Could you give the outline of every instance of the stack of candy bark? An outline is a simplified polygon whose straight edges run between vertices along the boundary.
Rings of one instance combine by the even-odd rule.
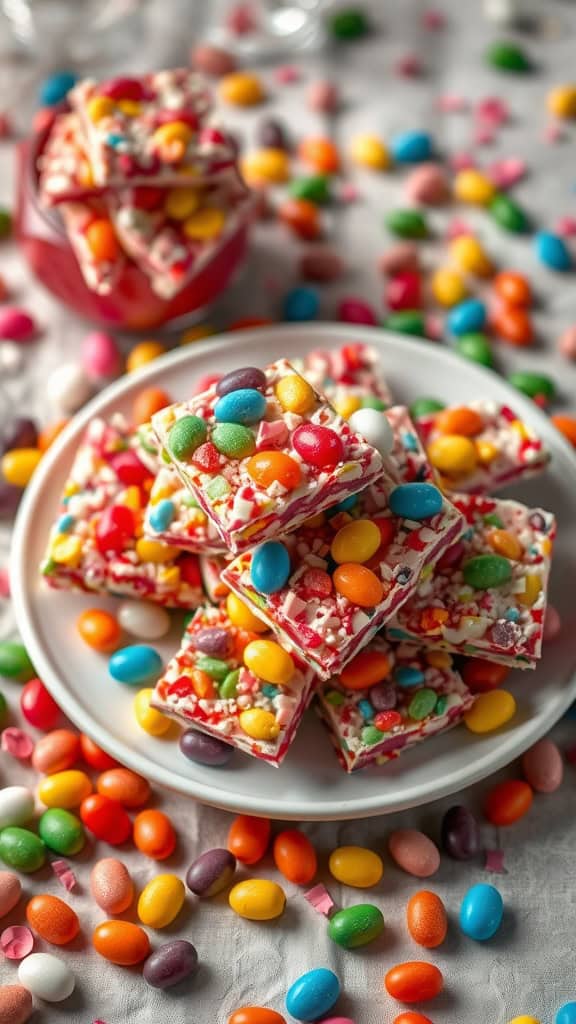
[[[238,174],[235,144],[213,119],[211,94],[201,76],[184,68],[149,73],[137,78],[118,77],[99,83],[84,79],[68,93],[69,108],[56,116],[39,161],[39,195],[46,207],[57,206],[88,287],[102,296],[111,293],[130,259],[148,276],[152,290],[163,299],[170,299],[183,289],[248,213],[247,191]]]
[[[358,344],[328,353],[314,352],[295,365],[283,359],[265,368],[245,367],[213,379],[206,389],[157,413],[149,424],[135,432],[120,421],[91,423],[72,470],[42,570],[50,585],[141,597],[171,607],[196,610],[185,630],[182,645],[155,686],[153,706],[256,757],[276,765],[281,762],[313,697],[343,766],[350,771],[395,757],[403,750],[454,725],[475,700],[457,671],[463,657],[472,656],[520,668],[533,668],[540,657],[555,520],[550,512],[487,496],[493,489],[544,469],[549,458],[538,437],[507,408],[485,400],[425,415],[414,426],[406,407],[395,405],[373,350]]]

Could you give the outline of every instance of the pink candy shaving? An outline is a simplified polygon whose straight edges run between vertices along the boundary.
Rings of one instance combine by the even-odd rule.
[[[479,101],[475,109],[475,115],[479,120],[491,123],[495,126],[499,126],[505,123],[509,120],[510,114],[509,108],[505,100],[491,96]]]
[[[328,891],[323,884],[318,884],[304,894],[304,897],[311,906],[319,913],[328,917],[330,912],[334,906],[334,902],[331,897]]]
[[[452,240],[463,235],[472,235],[473,233],[472,229],[468,223],[461,218],[453,218],[446,227],[446,237],[448,240]]]
[[[76,876],[66,861],[62,860],[56,860],[51,862],[52,869],[59,881],[68,892],[72,891],[77,884]]]
[[[512,157],[494,161],[487,169],[487,174],[491,181],[499,188],[505,189],[512,186],[524,178],[527,172],[527,167],[526,162],[519,158]]]
[[[408,53],[399,58],[394,65],[394,70],[397,75],[408,78],[414,78],[422,76],[424,69],[421,59],[417,54],[412,53]]]
[[[9,572],[7,567],[2,567],[0,570],[0,597],[6,598],[10,598],[10,587]]]
[[[22,960],[31,953],[34,946],[34,938],[32,932],[25,926],[16,925],[6,928],[0,935],[0,948],[7,958],[13,960]]]
[[[576,218],[572,216],[567,215],[561,217],[558,221],[556,227],[556,232],[563,237],[572,237],[576,235]]]
[[[438,98],[436,106],[442,113],[460,113],[466,111],[469,106],[468,100],[463,96],[455,94],[444,94]]]
[[[450,167],[456,172],[463,170],[474,168],[476,167],[476,161],[474,155],[468,152],[464,151],[462,152],[453,154],[449,159]]]
[[[338,198],[341,202],[350,203],[356,201],[360,198],[361,194],[356,185],[350,182],[343,182],[338,189]]]
[[[4,729],[1,735],[1,749],[15,758],[19,760],[28,760],[31,756],[34,750],[35,745],[31,737],[23,731],[16,727],[9,727]]]
[[[422,17],[422,21],[423,27],[429,31],[438,31],[444,29],[446,25],[446,18],[443,12],[437,9],[431,8],[423,12]]]
[[[291,84],[299,81],[301,77],[301,73],[299,68],[293,65],[284,65],[275,69],[274,76],[276,80],[279,84]]]
[[[485,870],[491,873],[500,874],[506,874],[507,872],[504,866],[504,851],[500,849],[485,850]]]

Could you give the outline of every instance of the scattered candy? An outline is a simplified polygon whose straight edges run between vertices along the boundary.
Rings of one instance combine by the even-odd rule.
[[[80,737],[69,729],[58,729],[50,732],[36,743],[32,758],[32,766],[39,772],[43,774],[52,774],[72,768],[80,757]]]
[[[0,935],[0,949],[7,958],[13,960],[22,960],[32,952],[34,945],[34,938],[31,931],[27,927],[16,925],[5,929]]]
[[[408,131],[395,136],[392,140],[391,145],[391,150],[394,160],[398,163],[422,163],[433,158],[433,144],[431,136],[425,132],[413,131]]]
[[[147,958],[150,953],[150,943],[146,932],[136,924],[120,920],[111,920],[100,923],[94,931],[92,938],[93,946],[97,953],[105,959],[120,966],[132,966],[141,962]]]
[[[0,832],[8,827],[24,825],[34,816],[34,797],[31,791],[23,786],[9,786],[0,788]]]
[[[227,51],[217,46],[207,43],[199,43],[193,49],[191,56],[191,63],[197,70],[207,75],[220,78],[233,72],[236,70],[236,61],[233,55]]]
[[[251,866],[257,863],[264,857],[270,841],[271,827],[269,819],[245,815],[240,815],[233,822],[228,835],[228,849],[238,861],[246,865]]]
[[[574,360],[576,359],[576,327],[568,327],[561,335],[558,341],[558,349],[567,359]]]
[[[120,845],[127,840],[132,831],[132,824],[125,810],[120,803],[100,794],[92,794],[83,799],[80,808],[80,817],[85,827],[97,838],[112,845]]]
[[[41,106],[48,107],[56,106],[62,102],[76,83],[78,77],[71,71],[63,70],[54,73],[43,80],[40,87],[38,99]]]
[[[450,191],[446,172],[438,163],[424,164],[412,171],[405,183],[406,195],[411,202],[432,206],[440,206],[447,202],[450,195]]]
[[[576,1021],[576,1002],[571,1002],[563,1005],[557,1012],[555,1020],[555,1024],[574,1024]]]
[[[301,885],[309,884],[315,876],[317,869],[317,859],[315,850],[307,836],[298,830],[294,829],[281,832],[275,837],[273,847],[273,855],[276,866],[286,879],[294,884]]]
[[[388,847],[390,854],[397,865],[409,874],[422,878],[430,877],[438,871],[440,864],[440,854],[432,840],[421,832],[411,829],[395,830],[390,836],[388,842]]]
[[[176,876],[172,874],[160,874],[149,881],[140,894],[137,906],[137,914],[142,924],[155,929],[163,929],[173,922],[180,912],[185,901],[185,890],[183,882]]]
[[[328,925],[328,935],[336,944],[346,949],[355,949],[370,944],[380,935],[384,928],[384,918],[379,908],[369,904],[361,904],[338,911],[330,919]]]
[[[533,799],[533,791],[529,783],[518,780],[510,780],[495,786],[489,793],[484,806],[485,815],[490,822],[499,827],[511,825],[522,818],[530,809]]]
[[[36,448],[14,448],[3,455],[0,461],[0,469],[6,483],[14,487],[22,488],[27,486],[42,457],[42,452]]]
[[[66,963],[52,954],[40,953],[33,953],[22,961],[18,969],[18,980],[33,995],[48,1002],[60,1002],[72,995],[75,985],[75,978],[73,973]]]
[[[327,917],[329,917],[334,904],[333,900],[324,885],[318,884],[304,894],[304,897],[317,912]]]
[[[165,354],[167,348],[160,342],[152,339],[140,342],[131,349],[126,360],[126,372],[129,373],[135,372],[157,358]]]
[[[378,171],[386,170],[390,164],[390,156],[387,148],[383,142],[375,135],[369,134],[361,134],[353,137],[349,145],[349,152],[351,160],[359,166]]]
[[[576,417],[559,414],[552,416],[552,422],[556,428],[566,439],[572,446],[576,447]]]
[[[97,791],[102,795],[118,801],[123,806],[129,809],[140,807],[148,801],[150,796],[150,786],[147,780],[128,769],[119,767],[106,771],[97,778]]]
[[[65,860],[55,860],[51,862],[51,867],[61,885],[69,892],[73,891],[77,884],[77,880],[75,874]]]
[[[316,968],[301,975],[291,986],[286,996],[286,1008],[290,1015],[301,1021],[314,1021],[319,1019],[331,1009],[340,995],[340,983],[338,977],[331,971],[326,968]]]
[[[250,1006],[241,1008],[233,1012],[229,1018],[227,1024],[286,1024],[285,1018],[280,1014],[270,1008]]]
[[[331,853],[329,860],[329,869],[332,875],[342,884],[358,888],[372,888],[378,884],[382,876],[384,868],[381,857],[373,851],[357,846],[347,846],[338,848]]]
[[[0,918],[4,917],[12,911],[19,901],[22,891],[22,886],[20,881],[16,875],[9,871],[0,870]]]
[[[100,331],[94,331],[84,337],[81,347],[81,363],[88,379],[97,383],[111,379],[120,372],[121,364],[120,354],[115,340],[112,336]]]
[[[46,894],[34,896],[28,903],[26,907],[26,918],[34,932],[47,942],[57,945],[66,945],[78,935],[80,928],[80,922],[75,912],[60,898]]]
[[[506,874],[506,870],[504,866],[504,851],[492,849],[485,851],[485,870],[491,873],[502,874]]]
[[[146,959],[143,969],[143,978],[152,988],[165,989],[177,984],[195,973],[198,966],[198,956],[195,948],[189,941],[179,939],[169,942],[159,947]]]
[[[386,973],[384,981],[386,989],[389,995],[398,1000],[409,1004],[423,1002],[433,999],[441,993],[443,986],[443,977],[439,968],[426,962],[417,961],[398,964]]]
[[[34,748],[34,743],[31,737],[23,731],[15,727],[8,727],[2,731],[0,739],[0,746],[2,750],[8,753],[16,759],[24,761],[29,759],[32,755]]]
[[[268,921],[281,916],[284,911],[286,899],[284,892],[277,883],[264,879],[246,879],[233,887],[229,895],[229,905],[239,916],[254,921]]]
[[[105,858],[98,861],[92,869],[90,876],[90,888],[92,896],[99,907],[107,914],[120,914],[127,910],[132,903],[134,896],[134,887],[128,870],[122,862],[114,858]]]
[[[265,98],[265,91],[261,80],[256,74],[239,71],[233,71],[224,75],[220,80],[218,90],[221,99],[228,104],[235,106],[248,107],[260,104]]]
[[[566,272],[572,268],[572,257],[563,239],[560,237],[549,232],[541,231],[536,234],[534,241],[535,254],[541,263],[548,268],[561,272]]]
[[[415,239],[422,239],[428,236],[428,226],[424,213],[416,209],[397,209],[389,212],[385,218],[385,224],[390,232],[402,238]]]
[[[343,264],[338,252],[328,246],[317,245],[309,248],[302,254],[299,265],[300,274],[304,279],[318,283],[330,283],[340,278],[343,273]]]
[[[92,793],[92,782],[85,772],[78,770],[72,769],[55,773],[44,778],[38,785],[38,797],[46,807],[55,808],[73,809],[80,806],[84,799]]]
[[[194,729],[189,729],[182,733],[179,742],[180,750],[189,760],[212,767],[221,767],[228,764],[234,753],[234,748],[218,738],[210,736]]]
[[[499,70],[511,72],[526,72],[532,70],[532,61],[522,48],[510,42],[504,41],[496,41],[490,45],[486,53],[486,59],[488,64]]]
[[[122,648],[116,651],[109,660],[108,667],[111,676],[117,681],[131,686],[140,685],[159,676],[162,669],[162,658],[155,649],[147,645],[140,644]]]
[[[58,808],[51,808],[43,813],[38,822],[38,834],[48,849],[64,856],[72,856],[80,852],[85,844],[85,834],[80,820],[69,811]]]
[[[489,692],[480,693],[471,709],[464,714],[464,722],[470,731],[477,734],[482,734],[494,731],[504,725],[513,718],[516,712],[516,702],[513,696],[507,690],[495,689]]]
[[[236,866],[236,858],[227,850],[215,849],[207,851],[197,858],[189,868],[186,875],[186,885],[194,894],[202,898],[209,898],[229,887],[235,874]]]
[[[156,810],[144,810],[137,815],[133,824],[133,835],[134,843],[141,852],[155,860],[163,860],[170,856],[176,845],[176,835],[171,821],[163,812]]]
[[[448,317],[448,325],[450,332],[458,336],[466,335],[483,330],[487,317],[487,312],[484,303],[477,299],[468,299],[454,306]]]
[[[492,938],[501,926],[503,915],[503,901],[500,892],[491,885],[481,883],[470,888],[463,898],[460,910],[460,927],[467,936],[477,941],[486,941]]]
[[[339,103],[339,90],[335,83],[328,80],[319,80],[310,84],[307,93],[307,101],[310,109],[320,113],[333,113],[337,110]]]
[[[59,414],[69,415],[75,412],[88,401],[92,393],[92,385],[81,365],[77,363],[62,363],[48,375],[45,385],[45,390],[48,401],[54,405]]]
[[[493,219],[500,227],[509,232],[515,234],[521,234],[527,231],[529,226],[529,220],[527,215],[520,205],[505,194],[496,194],[489,205],[489,212]]]
[[[319,211],[317,205],[308,199],[296,198],[287,198],[278,209],[278,216],[281,222],[291,229],[296,236],[305,240],[314,240],[321,234],[321,224]]]
[[[411,937],[417,944],[426,948],[436,948],[444,942],[448,927],[446,911],[443,903],[439,896],[432,892],[423,890],[413,895],[407,904],[407,926]]]
[[[26,1024],[33,1012],[32,994],[20,984],[0,985],[0,1024]]]
[[[458,337],[456,343],[456,348],[459,354],[471,361],[487,367],[492,367],[494,364],[494,359],[489,340],[486,335],[480,332],[476,332]]]
[[[97,771],[104,771],[118,766],[118,762],[99,747],[96,743],[83,733],[80,733],[80,743],[82,756],[88,765]]]
[[[446,812],[442,821],[442,845],[445,852],[454,859],[461,861],[471,860],[478,856],[480,849],[480,834],[478,824],[472,813],[465,807],[461,805],[455,805]]]
[[[307,287],[301,286],[290,291],[285,297],[283,305],[283,319],[292,322],[297,322],[311,320],[316,318],[318,314],[320,305],[318,293],[314,289]]]

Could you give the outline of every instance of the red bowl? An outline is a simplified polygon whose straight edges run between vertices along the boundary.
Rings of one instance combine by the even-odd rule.
[[[86,284],[58,213],[44,208],[39,201],[37,185],[37,161],[49,134],[48,128],[19,145],[17,156],[16,236],[25,258],[35,276],[50,292],[71,309],[101,326],[138,331],[164,326],[185,319],[197,319],[225,290],[231,278],[246,257],[249,229],[252,216],[252,203],[246,203],[246,212],[235,231],[230,234],[189,284],[170,300],[163,300],[152,291],[148,278],[132,261],[128,262],[112,294],[103,296],[91,291]]]

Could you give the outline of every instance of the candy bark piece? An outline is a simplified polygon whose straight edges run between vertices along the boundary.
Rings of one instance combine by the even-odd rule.
[[[45,146],[38,160],[39,180],[39,193],[41,201],[44,205],[51,205],[62,202],[79,201],[98,197],[102,190],[95,187],[89,161],[84,148],[79,117],[74,113],[65,113],[56,117]]]
[[[541,651],[551,556],[556,527],[554,516],[545,510],[528,508],[518,502],[478,496],[455,495],[453,501],[466,518],[467,528],[460,541],[433,566],[428,567],[416,592],[400,610],[387,628],[387,636],[393,640],[403,640],[521,668],[534,668]]]
[[[350,496],[382,475],[382,459],[379,453],[349,427],[316,390],[284,359],[265,369],[260,391],[254,388],[236,389],[221,395],[221,382],[185,403],[177,403],[155,414],[152,423],[156,436],[184,483],[194,494],[229,550],[237,553],[265,539],[282,535],[294,529],[308,517]],[[298,445],[304,431],[315,436],[320,432],[330,450],[321,464],[300,452]],[[231,416],[228,411],[241,393],[250,392],[248,399],[258,411],[247,419],[241,411]],[[224,399],[227,419],[223,420],[222,403]],[[213,456],[212,462],[204,458],[207,452]]]
[[[550,459],[550,454],[533,428],[517,417],[513,410],[491,399],[477,399],[464,406],[456,406],[416,419],[416,426],[432,462],[440,472],[444,489],[457,491],[461,493],[488,494],[514,482],[536,475],[544,470]],[[457,428],[460,420],[466,433]],[[450,438],[459,438],[456,444]]]
[[[59,210],[68,236],[87,286],[98,294],[107,295],[111,293],[123,273],[126,262],[126,257],[116,239],[114,229],[110,220],[107,207],[101,198],[91,200],[60,203]],[[111,239],[104,253],[100,253],[90,242],[91,232],[103,229]]]
[[[206,120],[211,106],[210,94],[202,77],[188,69],[173,69],[146,74],[138,78],[118,78],[99,83],[89,78],[81,82],[69,93],[70,104],[80,118],[86,151],[90,162],[94,184],[98,187],[133,185],[180,185],[212,177],[231,166],[235,159],[235,149],[223,131]]]
[[[414,745],[441,733],[455,725],[474,702],[474,698],[453,666],[451,656],[446,652],[423,650],[408,644],[391,644],[378,636],[359,654],[365,667],[372,656],[377,663],[389,664],[389,672],[373,685],[360,689],[349,686],[362,677],[354,672],[355,660],[348,664],[343,681],[338,675],[319,686],[316,696],[316,709],[326,726],[340,762],[347,772],[351,772],[373,764],[380,765],[396,757]]]
[[[138,434],[131,432],[121,418],[117,417],[108,424],[95,418],[88,427],[76,456],[62,497],[59,515],[52,529],[41,571],[50,586],[57,589],[78,589],[141,598],[171,607],[196,608],[203,598],[198,563],[195,556],[156,542],[144,542],[141,529],[145,506],[157,467],[156,458],[143,447]]]
[[[232,625],[223,608],[206,607],[199,608],[186,629],[181,648],[170,662],[155,688],[151,703],[157,709],[226,742],[244,752],[275,766],[279,765],[286,754],[313,693],[316,680],[313,670],[293,652],[280,649],[269,634],[253,634]],[[282,682],[270,682],[256,674],[247,650],[253,642],[266,645],[267,651],[261,663],[268,676],[273,676],[277,653],[288,668]]]
[[[282,540],[291,558],[290,575],[285,585],[273,593],[263,593],[252,580],[252,566],[259,549],[241,554],[222,572],[222,580],[248,604],[274,631],[314,664],[319,675],[324,679],[339,671],[380,629],[416,589],[420,576],[460,535],[465,525],[463,517],[433,484],[412,479],[407,483],[401,482],[396,469],[396,480],[384,475],[354,498],[307,522]],[[352,568],[352,577],[362,576],[360,587],[365,586],[366,570],[370,570],[369,582],[378,600],[370,606],[342,593],[341,565],[336,565],[333,544],[340,529],[358,520],[376,523],[381,534],[381,545],[365,563]],[[388,464],[408,467],[408,473],[412,476],[415,456],[420,464],[426,461],[414,430],[405,429],[409,419],[405,410],[385,413],[392,425],[399,418],[405,426],[395,434],[395,445]],[[406,500],[413,497],[433,498],[438,512],[420,521],[393,513],[389,502],[395,503],[399,495]],[[408,438],[409,448],[416,447],[415,453],[404,448]],[[365,602],[361,591],[357,596]]]

